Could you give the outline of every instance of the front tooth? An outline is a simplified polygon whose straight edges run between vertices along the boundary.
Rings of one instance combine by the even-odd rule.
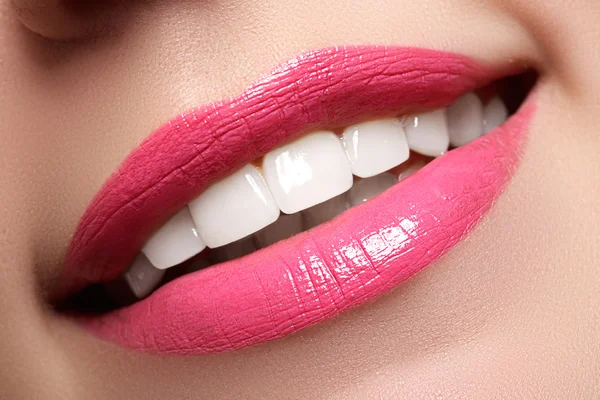
[[[482,132],[483,114],[483,106],[481,101],[478,96],[473,93],[468,93],[457,100],[449,107],[447,111],[448,131],[451,145],[457,147],[464,145],[481,136]]]
[[[142,251],[155,267],[161,269],[165,269],[176,265],[188,259],[201,252],[206,246],[200,237],[187,207],[185,207],[176,214],[147,241]]]
[[[361,180],[355,183],[349,193],[349,197],[351,205],[354,206],[361,204],[373,198],[382,193],[389,188],[395,185],[398,181],[395,176],[389,173],[384,173],[373,177]]]
[[[384,172],[401,164],[409,158],[409,150],[402,122],[396,119],[388,119],[362,123],[346,128],[342,136],[342,142],[351,165],[353,174],[362,178],[368,178]]]
[[[483,112],[483,135],[502,125],[506,120],[508,116],[508,112],[506,107],[504,103],[500,98],[496,96],[490,100],[488,104],[484,107]]]
[[[253,240],[253,236],[249,236],[242,239],[221,247],[211,250],[211,260],[216,263],[225,262],[233,259],[240,258],[253,252],[257,250],[257,248]]]
[[[319,204],[307,209],[302,212],[304,219],[304,225],[305,229],[310,229],[316,226],[332,219],[346,210],[350,207],[347,198],[347,193],[335,197],[325,202]]]
[[[409,119],[409,123],[405,130],[409,147],[413,151],[427,156],[436,157],[443,155],[447,151],[449,144],[449,138],[446,117],[446,113],[444,109],[437,110],[412,116]]]
[[[339,138],[332,132],[323,131],[313,133],[269,153],[265,156],[263,166],[266,181],[278,206],[284,213],[292,214],[325,201],[347,191],[352,185],[352,171]]]
[[[255,238],[256,242],[261,249],[282,240],[286,239],[294,235],[303,231],[302,213],[296,213],[294,214],[282,214],[275,223],[268,226],[255,234]]]
[[[213,248],[222,246],[245,237],[276,221],[280,213],[280,209],[276,205],[261,173],[253,165],[247,165],[228,177],[214,184],[188,205],[198,228],[199,235],[209,248]]]
[[[161,269],[155,268],[144,254],[139,254],[124,275],[125,280],[133,293],[139,299],[146,297],[149,294],[159,285],[166,271]]]

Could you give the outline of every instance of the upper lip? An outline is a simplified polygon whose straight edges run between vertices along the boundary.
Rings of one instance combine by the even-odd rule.
[[[279,66],[240,95],[232,99],[197,108],[172,120],[145,140],[107,181],[83,215],[69,248],[62,279],[62,294],[71,293],[89,284],[114,279],[126,269],[146,239],[160,224],[203,191],[211,183],[295,137],[316,129],[337,128],[370,117],[395,115],[444,106],[459,96],[512,71],[512,67],[483,65],[463,56],[423,49],[367,46],[324,49],[301,55]],[[417,237],[419,220],[403,214],[388,221],[380,220],[380,229],[401,229],[407,242],[386,244],[397,248],[378,254],[380,260],[370,260],[371,268],[377,269],[376,261],[387,269],[390,262],[411,251],[432,253],[422,259],[432,261],[431,256],[441,254],[461,237],[476,221],[467,221],[435,248],[417,248],[428,240]],[[173,338],[150,346],[155,350],[194,353],[234,348],[268,339],[300,328],[298,321],[290,321],[291,326],[271,326],[269,333],[257,328],[252,333],[255,339],[236,342],[239,330],[248,326],[220,326],[221,335],[211,336],[212,342],[187,343],[177,347]],[[189,290],[194,279],[198,290],[217,290],[210,280],[229,280],[218,285],[240,285],[232,279],[250,279],[251,276],[233,276],[217,266],[172,283],[172,290]],[[330,299],[338,311],[398,283],[400,275],[405,278],[423,266],[409,265],[383,283],[361,293],[341,293],[353,299]],[[239,313],[241,309],[225,304],[214,304],[210,310],[207,302],[188,305],[195,308],[193,319],[198,312],[223,314],[229,311]],[[426,204],[396,199],[415,217],[421,214],[417,207],[442,207],[426,194],[422,199]],[[254,276],[257,284],[263,285],[276,282],[263,282],[258,265],[268,261],[259,254],[248,259],[247,268]],[[290,252],[301,247],[301,236],[281,244]],[[318,234],[337,235],[337,230],[327,226],[310,233],[313,241]],[[268,307],[270,299],[258,298],[248,308]],[[407,191],[417,192],[422,189],[416,180],[407,184]],[[174,299],[165,288],[154,295],[162,295],[161,302]],[[516,162],[516,153],[509,152],[505,167]],[[326,270],[336,269],[332,259],[324,258]],[[500,190],[496,190],[483,200],[490,203]],[[273,267],[269,273],[287,274],[282,268]],[[162,324],[171,325],[173,321],[159,314]],[[436,159],[430,173],[435,175],[439,165]],[[215,314],[210,321],[218,324],[222,317]],[[369,208],[385,201],[377,198]],[[106,325],[104,320],[100,330],[106,335]],[[306,325],[316,320],[308,315]],[[331,279],[337,279],[336,272],[331,272]],[[453,171],[448,171],[448,179],[452,179]],[[446,201],[445,207],[457,206]],[[101,326],[92,320],[91,326]],[[391,202],[393,193],[386,196]],[[248,315],[237,315],[243,320]]]

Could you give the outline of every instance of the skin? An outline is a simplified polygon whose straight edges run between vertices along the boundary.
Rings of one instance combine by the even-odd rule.
[[[0,188],[0,322],[0,398],[78,399],[83,398],[221,398],[427,399],[431,398],[600,399],[600,271],[599,177],[600,64],[600,3],[589,1],[502,1],[448,0],[347,2],[308,0],[302,2],[237,0],[129,2],[127,7],[106,3],[95,18],[66,11],[59,1],[47,1],[45,9],[35,8],[36,0],[18,1],[19,13],[8,0],[0,0]],[[163,122],[195,105],[233,96],[274,65],[306,50],[344,44],[385,44],[418,46],[458,52],[487,61],[511,59],[527,61],[540,72],[538,112],[531,127],[530,141],[519,171],[496,205],[466,240],[416,277],[382,298],[287,338],[236,352],[191,358],[162,358],[120,349],[94,338],[52,310],[50,301],[71,234],[89,201],[126,154]]]

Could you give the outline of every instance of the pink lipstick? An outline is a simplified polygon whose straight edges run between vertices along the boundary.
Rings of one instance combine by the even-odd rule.
[[[218,264],[169,282],[146,299],[130,306],[93,317],[77,317],[84,326],[99,337],[124,346],[150,352],[189,355],[238,349],[287,335],[360,304],[400,284],[449,250],[481,219],[508,182],[517,165],[534,107],[530,100],[507,123],[492,132],[431,162],[423,169],[367,203],[345,212],[330,222],[236,260]],[[195,109],[164,125],[133,151],[106,183],[86,211],[76,231],[68,253],[63,276],[65,292],[71,293],[89,284],[114,279],[124,271],[153,231],[211,184],[240,167],[299,136],[318,129],[334,129],[369,118],[412,113],[447,105],[460,96],[515,71],[511,68],[484,66],[463,56],[422,49],[382,47],[345,47],[321,50],[301,55],[279,66],[236,98]]]

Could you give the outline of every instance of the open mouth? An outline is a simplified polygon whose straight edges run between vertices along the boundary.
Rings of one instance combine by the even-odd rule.
[[[127,347],[158,353],[199,354],[237,349],[287,335],[375,297],[401,283],[441,256],[468,233],[491,206],[516,168],[534,106],[528,95],[535,83],[535,73],[523,67],[483,65],[459,55],[420,49],[383,47],[343,47],[310,52],[281,65],[235,99],[195,109],[165,125],[134,150],[98,194],[86,212],[73,238],[64,270],[64,293],[71,295],[61,306],[70,311],[77,305],[76,319],[97,336]]]

